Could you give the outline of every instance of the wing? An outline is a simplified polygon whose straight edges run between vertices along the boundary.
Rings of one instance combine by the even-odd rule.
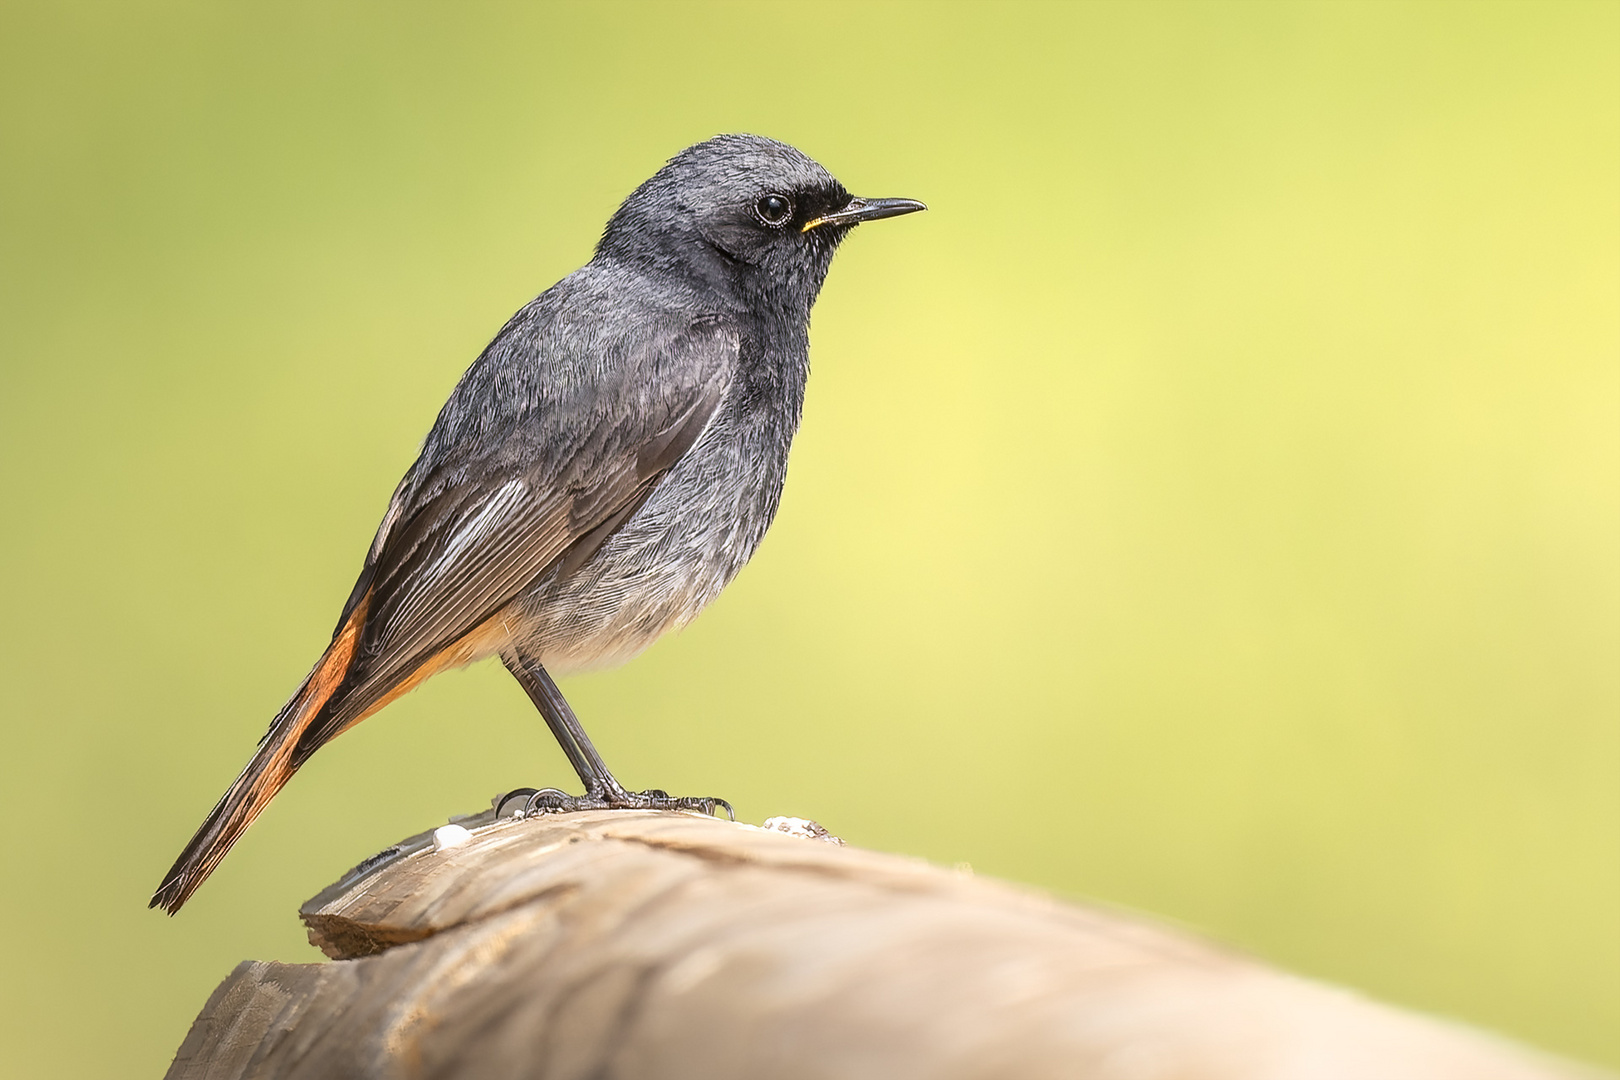
[[[522,373],[536,368],[496,359],[485,372],[470,370],[463,401],[447,404],[418,461],[396,492],[339,627],[357,610],[365,611],[358,649],[343,690],[299,741],[298,762],[356,720],[427,664],[489,619],[556,562],[576,568],[641,504],[660,478],[695,443],[716,412],[729,385],[739,348],[739,335],[728,322],[713,316],[629,347],[629,355],[609,358],[611,369],[556,372],[543,388],[522,385]]]

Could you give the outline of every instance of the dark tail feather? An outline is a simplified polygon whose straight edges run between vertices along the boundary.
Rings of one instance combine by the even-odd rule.
[[[363,623],[367,605],[363,600],[300,688],[275,719],[249,763],[206,818],[152,896],[149,906],[174,914],[192,896],[254,820],[295,773],[294,752],[300,737],[344,681],[353,658],[359,628]]]

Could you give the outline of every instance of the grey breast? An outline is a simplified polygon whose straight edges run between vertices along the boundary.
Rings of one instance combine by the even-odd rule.
[[[514,627],[526,646],[556,673],[620,664],[645,649],[664,633],[687,624],[727,585],[756,550],[775,514],[785,479],[789,444],[797,424],[803,381],[780,401],[750,392],[744,371],[738,371],[714,417],[691,449],[665,474],[646,500],[586,563],[566,573],[556,566],[540,577],[515,602],[523,616]],[[789,365],[802,374],[802,356]]]

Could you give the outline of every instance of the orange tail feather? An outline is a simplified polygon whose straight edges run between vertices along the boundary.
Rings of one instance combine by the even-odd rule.
[[[205,819],[150,900],[149,907],[160,907],[172,915],[192,896],[249,826],[297,770],[292,757],[300,737],[342,683],[352,663],[358,636],[368,605],[369,596],[358,605],[298,691],[276,717],[249,763]]]

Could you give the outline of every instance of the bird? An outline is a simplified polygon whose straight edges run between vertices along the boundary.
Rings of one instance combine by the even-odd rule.
[[[840,244],[856,225],[927,209],[916,199],[854,197],[825,167],[787,143],[756,135],[727,133],[687,147],[632,192],[609,218],[590,260],[513,314],[459,380],[390,501],[327,648],[271,724],[245,768],[209,813],[153,894],[149,906],[176,914],[278,792],[321,746],[439,672],[497,655],[538,709],[584,786],[581,797],[547,787],[528,796],[530,811],[639,808],[732,812],[725,800],[628,791],[613,777],[551,676],[620,664],[694,618],[748,562],[775,516],[806,391],[810,312]]]

